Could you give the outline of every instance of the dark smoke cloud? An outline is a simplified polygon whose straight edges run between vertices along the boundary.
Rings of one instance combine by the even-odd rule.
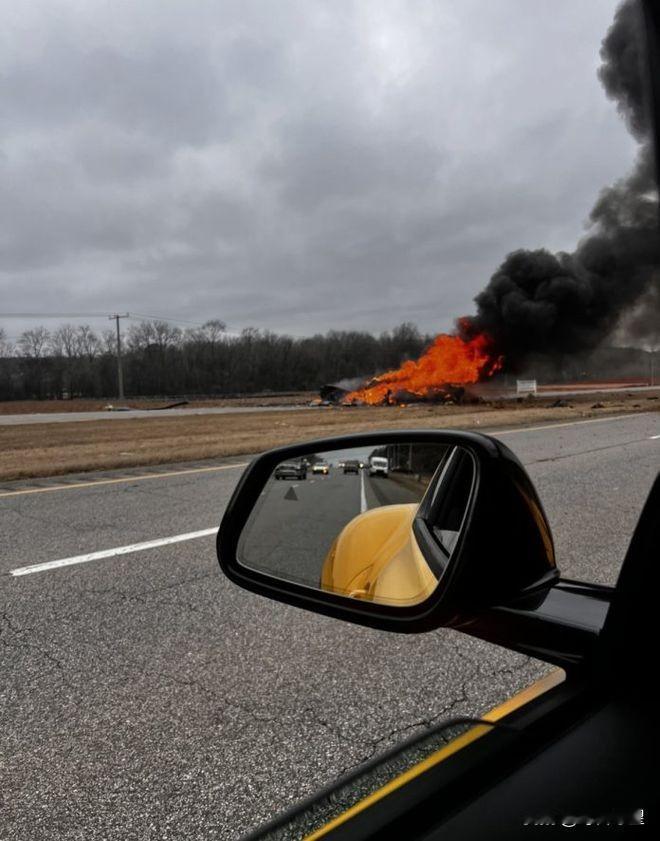
[[[654,350],[660,348],[660,281],[650,285],[648,290],[633,307],[630,311],[625,314],[619,326],[619,330],[624,341],[631,339],[644,342]]]
[[[520,369],[529,357],[540,354],[554,357],[595,348],[617,328],[640,340],[658,334],[658,286],[660,282],[660,231],[658,227],[658,203],[645,92],[646,65],[641,14],[638,3],[628,0],[618,8],[614,21],[602,44],[599,76],[609,97],[613,98],[633,135],[642,143],[632,174],[602,191],[589,215],[588,232],[572,254],[553,254],[545,250],[521,250],[510,253],[475,300],[478,314],[468,321],[467,334],[487,330],[504,356],[509,370]]]
[[[600,54],[603,62],[597,73],[609,98],[616,101],[619,112],[625,119],[632,133],[640,140],[647,140],[650,129],[650,115],[646,104],[645,81],[646,57],[643,53],[643,22],[638,0],[628,0],[617,9],[614,22],[603,41]]]

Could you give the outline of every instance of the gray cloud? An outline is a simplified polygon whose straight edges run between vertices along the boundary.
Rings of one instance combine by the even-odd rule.
[[[404,0],[187,2],[124,4],[43,0],[21,5],[0,0],[3,17],[0,51],[0,287],[5,309],[106,310],[152,311],[191,320],[217,316],[238,327],[249,325],[302,333],[345,327],[381,330],[409,318],[428,331],[450,328],[455,316],[472,311],[472,299],[507,252],[517,247],[573,249],[599,190],[629,170],[636,146],[597,79],[598,48],[614,13],[615,2],[547,3],[428,0],[412,6]]]

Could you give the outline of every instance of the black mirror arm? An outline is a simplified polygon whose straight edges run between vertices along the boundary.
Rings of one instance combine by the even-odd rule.
[[[552,663],[562,668],[568,673],[587,670],[593,659],[609,608],[610,600],[602,587],[592,593],[587,586],[582,589],[575,586],[563,587],[561,581],[531,605],[525,605],[523,600],[511,605],[489,608],[452,622],[451,627],[473,636],[517,651],[522,654]]]

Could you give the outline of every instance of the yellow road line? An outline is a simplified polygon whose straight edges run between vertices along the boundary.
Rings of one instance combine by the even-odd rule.
[[[200,468],[195,468],[163,473],[155,473],[119,478],[50,486],[51,487],[32,488],[14,491],[0,492],[0,498],[4,498],[32,494],[53,492],[63,490],[76,489],[99,486],[156,479],[166,478],[184,475],[242,468],[246,467],[248,462]]]
[[[446,745],[361,800],[356,804],[305,837],[303,841],[316,841],[388,795],[487,733],[493,728],[481,723],[472,727]],[[481,718],[495,722],[560,684],[565,678],[565,672],[561,669],[556,669],[492,710]]]

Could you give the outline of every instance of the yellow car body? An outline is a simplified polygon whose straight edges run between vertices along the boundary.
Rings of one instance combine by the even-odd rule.
[[[342,530],[333,543],[324,561],[321,574],[321,588],[374,602],[402,605],[420,603],[432,593],[438,582],[419,549],[411,526],[419,505],[414,503],[389,505],[368,510],[356,516]]]

